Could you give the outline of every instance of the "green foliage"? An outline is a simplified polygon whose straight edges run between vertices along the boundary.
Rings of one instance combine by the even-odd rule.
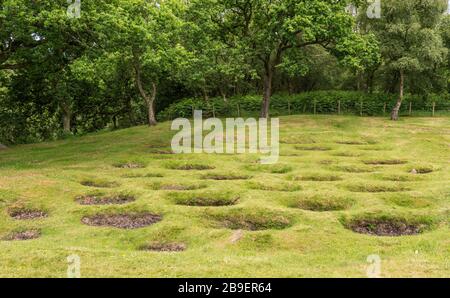
[[[409,0],[401,1],[387,0],[383,2],[382,18],[370,20],[362,16],[354,17],[344,9],[350,1],[298,0],[269,1],[261,0],[196,0],[192,1],[168,0],[162,2],[138,0],[87,0],[82,2],[80,19],[67,16],[68,3],[64,0],[53,1],[1,0],[0,6],[0,142],[11,144],[36,142],[109,129],[125,128],[146,123],[155,124],[154,115],[159,112],[160,119],[191,116],[192,108],[202,108],[208,116],[255,114],[260,112],[261,98],[273,116],[290,113],[337,113],[337,102],[341,100],[341,113],[378,115],[394,105],[393,96],[384,94],[399,92],[399,72],[405,72],[405,93],[410,93],[404,100],[411,103],[414,111],[431,111],[432,102],[437,102],[436,111],[448,109],[448,93],[450,89],[450,55],[446,55],[450,46],[450,18],[442,14],[446,1]],[[401,112],[408,110],[408,105],[403,105]],[[368,95],[353,91],[367,91]],[[346,90],[341,92],[320,90]]]
[[[394,94],[389,94],[377,93],[369,94],[361,92],[347,91],[314,91],[291,95],[287,95],[277,94],[272,97],[271,108],[274,115],[288,115],[289,111],[293,114],[309,113],[326,114],[337,114],[340,105],[340,110],[342,114],[351,114],[369,116],[384,115],[385,104],[387,109],[394,105],[397,96]],[[159,114],[160,119],[174,119],[180,117],[191,117],[193,109],[202,110],[204,117],[209,117],[214,115],[217,117],[234,117],[246,115],[254,115],[259,112],[260,97],[256,95],[249,95],[241,97],[232,97],[226,102],[221,98],[213,98],[206,102],[202,99],[195,99],[189,98],[173,104]],[[404,98],[408,105],[404,105],[402,112],[409,113],[409,104],[410,102],[414,112],[431,112],[434,102],[436,105],[436,111],[448,111],[450,107],[450,95],[444,95],[430,94],[425,96],[417,95],[408,95]]]

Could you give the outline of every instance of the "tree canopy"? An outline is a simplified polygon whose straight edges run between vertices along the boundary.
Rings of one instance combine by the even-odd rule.
[[[445,13],[448,7],[446,0],[385,0],[382,4],[380,18],[368,18],[366,11],[371,2],[361,1],[294,0],[269,1],[265,0],[81,0],[80,15],[73,15],[69,9],[75,2],[69,3],[65,0],[0,0],[0,143],[33,142],[108,128],[124,127],[141,124],[156,125],[159,112],[171,104],[186,98],[200,98],[207,102],[213,97],[228,98],[257,94],[261,96],[261,117],[270,117],[271,96],[275,93],[295,93],[317,90],[339,90],[388,93],[398,93],[399,101],[392,108],[392,119],[397,119],[404,93],[419,94],[448,93],[450,84],[450,59],[448,53],[450,45],[450,18]],[[359,11],[347,9],[352,2]]]

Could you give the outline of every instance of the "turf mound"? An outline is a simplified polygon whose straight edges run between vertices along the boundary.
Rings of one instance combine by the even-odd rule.
[[[198,206],[203,207],[207,206],[216,207],[225,206],[229,206],[237,204],[239,200],[239,196],[235,194],[231,193],[215,192],[198,192],[194,193],[173,193],[169,194],[169,198],[177,205],[193,206]]]
[[[381,180],[397,182],[405,182],[414,181],[418,180],[418,178],[414,176],[405,174],[398,174],[392,173],[394,174],[385,174],[377,175],[377,178]]]
[[[361,153],[355,152],[343,151],[340,151],[330,154],[337,157],[358,157],[362,155]]]
[[[249,165],[245,166],[245,169],[251,171],[255,172],[259,172],[275,174],[284,174],[293,171],[293,167],[289,165],[285,164],[266,165],[254,164],[253,165]]]
[[[255,190],[270,191],[289,192],[293,192],[301,190],[303,188],[299,185],[294,183],[272,183],[274,182],[266,183],[255,182],[251,182],[247,184],[249,188]]]
[[[344,140],[343,141],[339,141],[335,142],[338,144],[345,145],[366,145],[369,143],[362,141],[348,140]]]
[[[379,160],[367,160],[363,161],[364,164],[369,165],[400,165],[405,164],[408,162],[404,160],[394,159],[381,159]]]
[[[150,150],[149,153],[157,155],[171,155],[175,154],[171,149],[161,148],[154,148]]]
[[[331,151],[332,149],[332,148],[325,146],[296,146],[294,147],[296,150],[309,151]]]
[[[354,200],[344,197],[337,197],[330,194],[322,194],[316,195],[310,197],[300,198],[293,201],[289,206],[292,207],[310,211],[320,212],[333,211],[339,211],[344,210],[350,208],[354,204]]]
[[[300,145],[303,144],[313,144],[317,142],[311,137],[309,136],[298,136],[293,135],[295,136],[290,136],[281,138],[280,141],[281,144]]]
[[[84,186],[90,187],[101,188],[111,188],[119,186],[119,185],[117,182],[101,180],[92,180],[86,179],[88,180],[82,180],[80,184]]]
[[[207,170],[211,170],[215,168],[214,166],[204,164],[192,163],[171,163],[166,165],[166,168],[174,170],[184,170],[188,171],[193,170],[200,170],[198,171]]]
[[[297,181],[305,181],[324,182],[328,182],[339,181],[344,180],[340,176],[332,174],[324,173],[309,173],[311,174],[306,174],[298,176],[292,177],[292,180]]]
[[[347,186],[347,189],[353,192],[360,192],[375,193],[390,192],[394,192],[409,191],[410,189],[409,187],[399,184],[378,184],[367,183],[363,184],[356,184]]]
[[[371,167],[355,165],[338,165],[333,167],[333,169],[337,171],[351,173],[368,173],[373,172],[377,169]]]
[[[150,188],[154,190],[166,190],[183,191],[196,190],[205,188],[208,186],[205,184],[198,183],[194,184],[190,184],[166,183],[157,182],[150,185]]]
[[[424,208],[428,207],[432,205],[432,199],[427,199],[420,195],[415,195],[399,193],[395,193],[397,194],[389,194],[383,197],[383,200],[388,203],[397,206],[416,209]]]
[[[277,212],[272,212],[260,210],[255,210],[249,211],[242,209],[235,209],[227,213],[222,213],[210,214],[209,217],[213,219],[219,227],[235,230],[248,230],[252,231],[267,230],[271,229],[276,230],[286,229],[292,225],[292,221],[287,217],[282,215]]]

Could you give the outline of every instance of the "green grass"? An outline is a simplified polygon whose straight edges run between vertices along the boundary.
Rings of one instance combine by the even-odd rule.
[[[168,154],[171,138],[170,123],[163,123],[154,128],[140,127],[111,132],[103,132],[56,142],[14,147],[0,153],[0,277],[66,277],[67,256],[75,254],[81,257],[81,273],[83,277],[366,277],[367,255],[378,254],[382,260],[382,277],[450,277],[450,195],[449,180],[450,118],[404,118],[398,122],[391,122],[383,118],[363,118],[347,116],[292,116],[281,118],[281,155],[279,164],[266,167],[255,163],[259,156],[246,154],[231,155],[205,154],[182,155]],[[83,217],[99,214],[139,214],[144,212],[161,215],[162,220],[144,228],[130,230],[85,225],[81,221]],[[416,221],[427,226],[417,235],[386,237],[355,233],[347,227],[358,220],[369,226],[383,219],[404,225]],[[95,193],[110,195],[131,193],[136,200],[123,205],[80,205],[75,198]],[[47,217],[33,220],[12,219],[7,212],[18,207],[46,211]],[[24,241],[7,241],[11,233],[25,230],[40,231],[40,238]],[[223,206],[188,206],[201,201]],[[178,252],[157,251],[172,249]]]

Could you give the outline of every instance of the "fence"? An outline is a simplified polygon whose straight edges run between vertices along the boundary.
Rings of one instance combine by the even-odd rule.
[[[386,116],[390,114],[392,108],[396,103],[396,94],[367,94],[356,92],[328,91],[319,91],[317,92],[304,93],[290,96],[278,95],[273,95],[271,103],[271,115],[275,116],[299,114],[325,114],[348,115],[371,116]],[[261,96],[252,95],[252,96],[235,97],[225,101],[221,98],[216,98],[206,101],[199,99],[187,99],[174,104],[159,114],[159,119],[172,119],[180,117],[192,117],[194,109],[203,110],[205,117],[233,117],[254,116],[259,114],[261,103]],[[431,95],[427,97],[415,96],[406,96],[400,110],[400,115],[405,116],[436,116],[450,113],[450,97],[446,95],[439,96]]]

